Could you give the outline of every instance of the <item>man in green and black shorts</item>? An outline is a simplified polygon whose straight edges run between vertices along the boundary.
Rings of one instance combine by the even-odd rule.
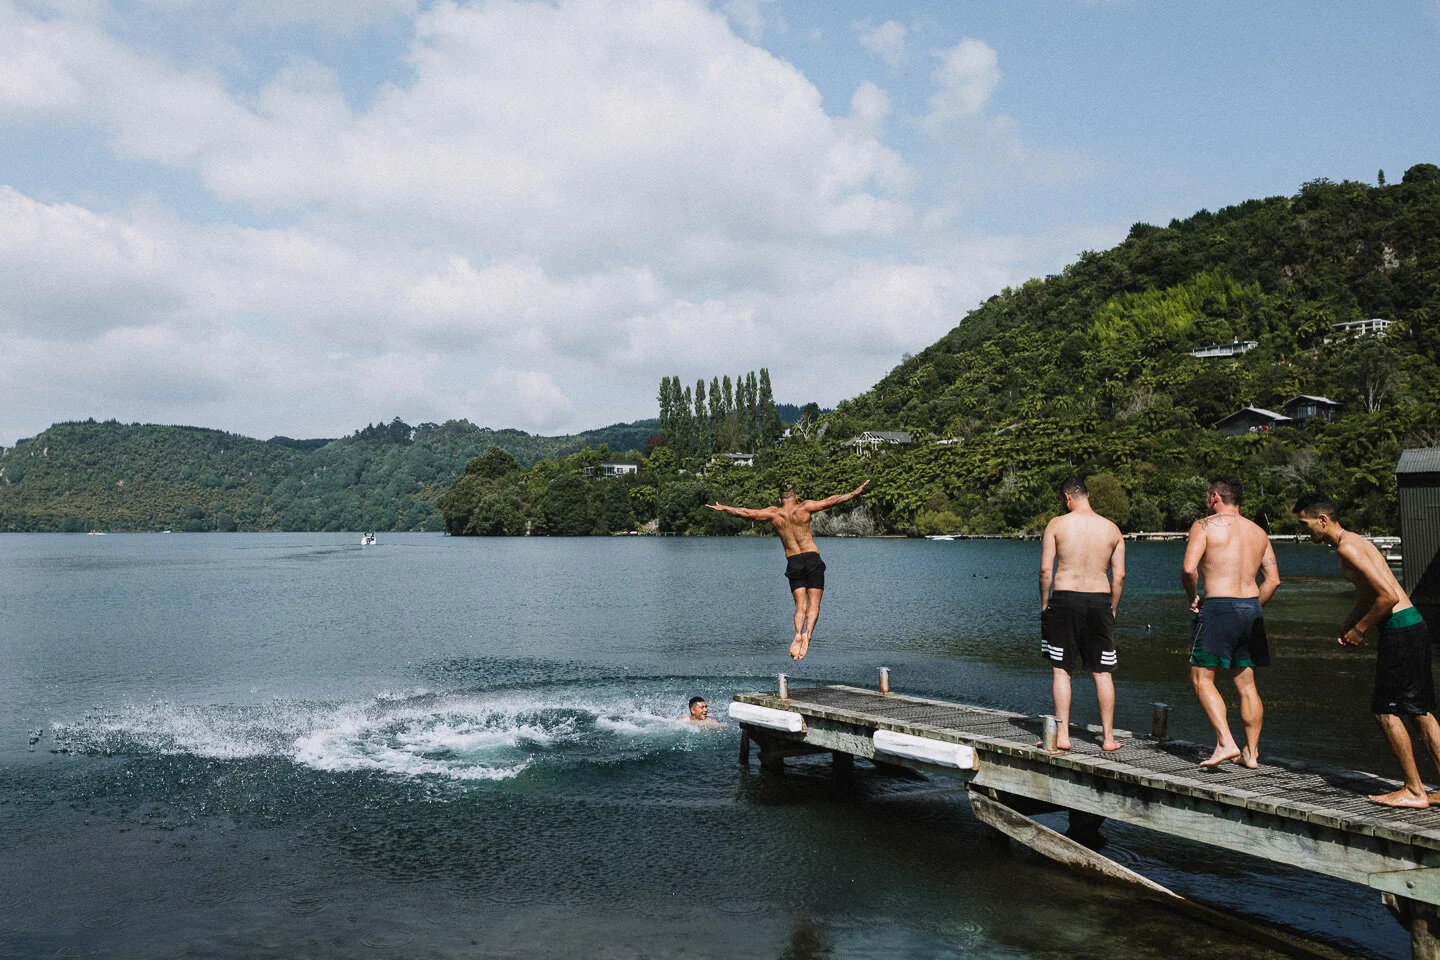
[[[1356,586],[1356,602],[1342,625],[1338,643],[1358,647],[1378,624],[1376,680],[1371,709],[1401,767],[1405,785],[1397,791],[1368,797],[1371,801],[1388,806],[1422,809],[1440,801],[1440,791],[1427,792],[1419,774],[1407,719],[1414,723],[1433,764],[1440,770],[1440,725],[1434,715],[1436,705],[1431,667],[1431,639],[1426,625],[1377,548],[1367,538],[1343,528],[1336,519],[1337,505],[1319,494],[1303,497],[1293,508],[1299,525],[1313,540],[1335,546],[1343,575]]]
[[[1263,722],[1263,707],[1253,671],[1269,664],[1261,609],[1280,584],[1277,562],[1267,533],[1240,513],[1243,492],[1239,480],[1221,477],[1212,481],[1205,502],[1209,515],[1191,525],[1181,576],[1194,617],[1190,663],[1191,683],[1217,737],[1213,754],[1199,765],[1212,768],[1230,760],[1252,769],[1257,768],[1260,732]],[[1245,746],[1238,746],[1229,728],[1225,702],[1214,681],[1221,668],[1229,673],[1240,699],[1240,712],[1245,731]],[[1203,579],[1203,599],[1199,588]]]

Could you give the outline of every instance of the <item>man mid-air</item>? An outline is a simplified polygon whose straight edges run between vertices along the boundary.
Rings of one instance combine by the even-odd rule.
[[[793,485],[787,483],[781,486],[779,505],[758,509],[741,508],[716,503],[707,505],[712,509],[750,520],[770,522],[781,541],[787,560],[786,574],[795,602],[794,624],[795,634],[789,651],[792,660],[799,660],[805,657],[817,623],[824,586],[825,567],[811,533],[811,518],[816,513],[850,500],[860,494],[868,484],[868,480],[852,491],[817,501],[798,499]]]

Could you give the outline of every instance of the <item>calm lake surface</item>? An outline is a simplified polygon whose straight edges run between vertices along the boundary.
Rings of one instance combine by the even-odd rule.
[[[379,545],[361,548],[358,534],[3,535],[0,545],[0,957],[318,957],[1253,958],[1273,953],[1086,880],[1025,852],[986,846],[955,782],[890,780],[861,765],[849,787],[833,783],[826,762],[795,762],[779,781],[738,769],[736,727],[705,731],[674,722],[691,694],[705,695],[720,718],[734,692],[771,688],[782,669],[794,683],[874,684],[876,666],[890,666],[896,691],[1035,713],[1048,711],[1049,670],[1038,654],[1037,542],[821,541],[829,585],[811,656],[796,666],[786,656],[791,608],[778,544],[762,538],[456,539],[433,534],[382,534]],[[1331,550],[1306,544],[1277,547],[1284,584],[1267,612],[1275,665],[1260,676],[1268,710],[1262,752],[1397,774],[1367,711],[1374,651],[1340,649],[1331,638],[1350,600]],[[1408,957],[1408,937],[1365,889],[1111,824],[1107,854],[1186,894],[1380,957]],[[1178,586],[1179,544],[1132,544],[1119,625],[1118,726],[1148,732],[1151,701],[1172,703],[1171,735],[1203,742],[1209,731],[1187,686],[1188,613]],[[1075,720],[1095,722],[1093,686],[1077,676]]]

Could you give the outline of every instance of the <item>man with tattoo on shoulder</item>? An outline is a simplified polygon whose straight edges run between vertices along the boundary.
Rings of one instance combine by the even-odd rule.
[[[1238,480],[1225,478],[1212,481],[1205,500],[1208,515],[1191,526],[1180,578],[1195,616],[1192,626],[1191,683],[1217,737],[1214,753],[1199,766],[1214,767],[1231,760],[1252,769],[1258,767],[1258,746],[1264,710],[1255,682],[1254,668],[1270,665],[1262,609],[1281,583],[1270,537],[1258,525],[1240,515],[1242,488]],[[1243,748],[1237,745],[1228,724],[1225,701],[1216,686],[1216,674],[1221,668],[1228,671],[1239,695],[1246,742]],[[1203,602],[1199,587],[1204,580]]]

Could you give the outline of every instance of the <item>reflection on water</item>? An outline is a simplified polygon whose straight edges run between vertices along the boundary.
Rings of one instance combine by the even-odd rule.
[[[811,657],[788,661],[790,605],[780,552],[769,539],[459,540],[430,535],[391,535],[381,550],[363,550],[346,535],[121,536],[0,538],[0,582],[5,583],[0,681],[0,823],[14,850],[0,861],[0,955],[195,953],[216,956],[367,955],[571,957],[605,947],[618,955],[709,957],[1264,957],[1268,952],[1080,878],[1031,855],[988,848],[953,783],[889,777],[867,767],[838,782],[823,761],[799,761],[778,781],[738,769],[734,727],[705,731],[677,721],[690,695],[706,696],[717,716],[733,692],[769,688],[781,670],[794,682],[872,683],[884,664],[898,691],[1037,713],[1048,706],[1049,672],[1037,649],[1036,543],[824,541],[830,589]],[[1350,600],[1326,549],[1280,545],[1284,585],[1267,615],[1276,665],[1261,676],[1268,752],[1390,772],[1366,713],[1372,653],[1338,648],[1332,635]],[[1406,955],[1405,935],[1364,890],[1116,826],[1106,854],[1185,893],[1389,957]],[[1173,734],[1201,740],[1207,727],[1186,686],[1189,615],[1178,589],[1179,545],[1134,544],[1118,628],[1120,726],[1148,729],[1151,700],[1171,702]],[[1093,696],[1078,682],[1076,720],[1093,722]]]

